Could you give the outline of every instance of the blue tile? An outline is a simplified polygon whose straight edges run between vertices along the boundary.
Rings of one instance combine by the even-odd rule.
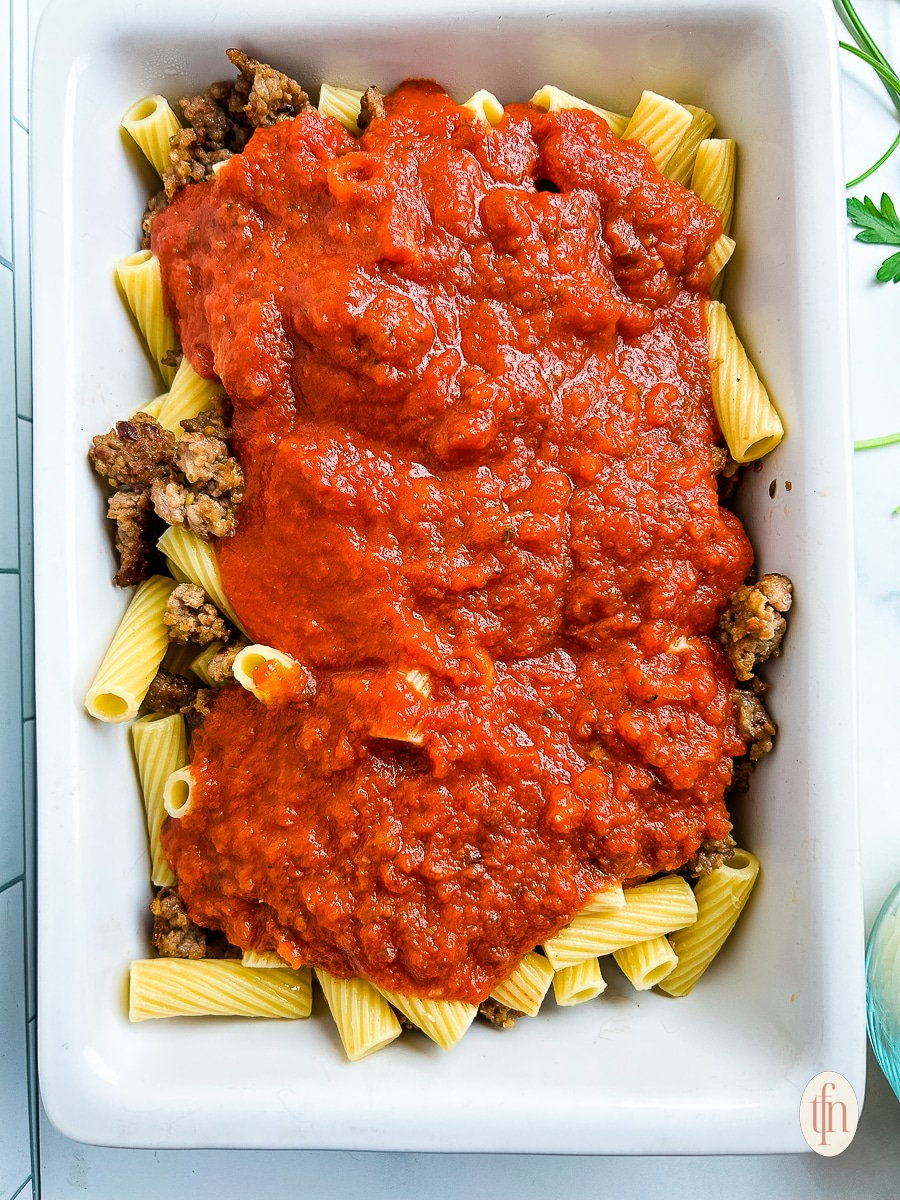
[[[13,0],[11,19],[12,72],[12,112],[14,117],[27,127],[29,123],[29,89],[30,67],[29,38],[29,7],[28,0]]]
[[[15,266],[14,287],[15,311],[15,338],[17,410],[21,415],[30,416],[32,411],[31,310],[30,247],[29,174],[29,135],[17,125],[13,125],[12,132],[13,173],[13,253]]]
[[[32,1020],[36,1014],[36,950],[37,907],[36,902],[36,822],[35,720],[28,720],[23,723],[24,798],[24,859],[26,954],[26,1003],[28,1020]]]
[[[10,158],[10,130],[11,122],[9,81],[10,77],[10,17],[9,0],[0,0],[0,79],[3,83],[0,87],[0,255],[9,262],[12,258]]]
[[[4,765],[0,775],[0,886],[21,875],[24,867],[22,730],[21,705],[21,675],[18,636],[4,636],[0,641],[0,695],[4,696],[0,710],[0,762]],[[11,633],[19,629],[19,580],[16,574],[0,574],[0,628]]]
[[[37,1061],[37,1023],[35,1018],[30,1018],[27,1026],[28,1075],[31,1167],[35,1181],[39,1181],[40,1167],[40,1146],[39,1142],[40,1118],[40,1106]],[[39,1183],[33,1188],[36,1194],[39,1190]]]
[[[34,1186],[34,1180],[30,1178],[25,1181],[20,1190],[10,1200],[35,1200],[37,1193]]]
[[[20,418],[18,422],[19,520],[19,544],[21,616],[22,706],[24,718],[35,716],[34,679],[34,609],[33,586],[33,511],[31,490],[32,472],[32,427],[30,422]]]
[[[23,905],[24,901],[22,884],[17,884],[0,893],[0,961],[5,965],[0,975],[0,1197],[14,1197],[31,1174],[31,1162],[27,1054],[27,1032],[25,1016],[24,971],[21,966],[24,940]]]
[[[0,569],[15,569],[18,565],[18,532],[16,527],[17,457],[16,437],[14,329],[13,312],[13,272],[9,269],[0,265]]]

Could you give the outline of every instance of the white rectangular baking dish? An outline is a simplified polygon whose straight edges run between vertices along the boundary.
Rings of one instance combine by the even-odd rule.
[[[797,1115],[803,1087],[820,1070],[840,1071],[862,1096],[864,1077],[862,948],[853,757],[852,570],[837,78],[828,0],[604,0],[499,0],[299,6],[289,0],[259,6],[57,0],[47,11],[38,34],[33,105],[35,404],[40,874],[40,1078],[49,1117],[70,1137],[112,1145],[637,1153],[785,1152],[805,1149]],[[411,1037],[357,1066],[344,1062],[330,1022],[169,1021],[130,1026],[124,1013],[128,961],[147,954],[147,872],[141,809],[124,729],[90,722],[82,710],[83,694],[126,599],[109,584],[112,568],[101,493],[84,460],[90,438],[156,391],[112,282],[111,264],[134,247],[149,184],[123,146],[118,120],[131,100],[157,90],[175,99],[230,73],[222,51],[234,44],[275,63],[313,89],[320,80],[392,86],[411,73],[436,77],[460,98],[485,85],[505,100],[526,98],[545,81],[627,112],[645,86],[710,108],[739,143],[738,246],[725,298],[787,421],[788,440],[746,484],[741,505],[763,568],[788,571],[798,594],[785,657],[768,671],[782,739],[735,815],[739,836],[763,859],[763,880],[738,934],[692,996],[682,1002],[612,987],[601,1002],[550,1012],[505,1034],[477,1026],[451,1055]]]

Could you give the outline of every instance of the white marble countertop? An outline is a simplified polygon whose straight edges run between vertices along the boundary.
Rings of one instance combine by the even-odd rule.
[[[855,1143],[838,1159],[812,1155],[721,1158],[602,1158],[301,1152],[112,1150],[80,1145],[63,1138],[44,1119],[40,1131],[41,1191],[52,1200],[88,1195],[95,1200],[206,1197],[228,1200],[301,1189],[337,1200],[399,1200],[517,1196],[517,1200],[534,1200],[564,1192],[594,1197],[627,1189],[646,1198],[728,1193],[733,1200],[769,1195],[802,1199],[857,1195],[865,1200],[895,1200],[900,1194],[900,1107],[871,1057],[864,1109]],[[861,838],[867,929],[900,873],[900,811],[893,755],[900,725],[900,696],[894,682],[900,657],[900,517],[891,514],[900,503],[900,447],[858,454],[855,471],[855,520],[857,541]],[[863,437],[900,430],[900,396],[894,381],[900,332],[900,285],[875,285],[874,270],[887,252],[878,247],[852,245],[850,257],[852,400],[855,437]],[[847,57],[844,87],[847,172],[855,175],[879,155],[896,133],[897,119],[873,74]],[[859,0],[859,11],[896,62],[900,57],[900,6],[889,0]],[[900,151],[863,189],[876,196],[888,189],[900,203]],[[32,28],[42,2],[31,0]],[[848,636],[849,630],[835,629],[835,638]]]

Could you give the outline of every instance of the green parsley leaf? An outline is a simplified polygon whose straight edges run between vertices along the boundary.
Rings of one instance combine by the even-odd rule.
[[[895,283],[900,282],[900,251],[887,258],[881,265],[876,273],[876,279],[880,282],[886,282],[890,281]]]
[[[851,224],[859,228],[856,239],[861,242],[872,244],[900,245],[900,224],[894,204],[888,194],[882,193],[880,209],[868,195],[862,202],[855,198],[847,199],[847,214]]]

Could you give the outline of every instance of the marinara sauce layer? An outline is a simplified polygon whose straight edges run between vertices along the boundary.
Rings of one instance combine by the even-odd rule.
[[[730,826],[723,798],[741,742],[731,699],[734,673],[709,633],[751,564],[751,547],[737,518],[718,504],[712,451],[720,437],[711,404],[704,310],[708,273],[703,257],[722,230],[717,212],[659,173],[643,146],[618,140],[595,114],[512,105],[493,130],[428,81],[401,86],[359,140],[313,110],[258,132],[213,182],[187,187],[153,224],[153,241],[187,357],[202,375],[219,375],[234,405],[234,443],[248,483],[235,537],[216,543],[226,593],[251,637],[290,653],[310,670],[308,685],[264,705],[236,684],[224,688],[194,739],[195,800],[186,818],[168,821],[162,837],[191,917],[245,948],[276,949],[289,961],[367,978],[392,990],[479,1002],[533,948],[571,919],[594,891],[679,867]]]

